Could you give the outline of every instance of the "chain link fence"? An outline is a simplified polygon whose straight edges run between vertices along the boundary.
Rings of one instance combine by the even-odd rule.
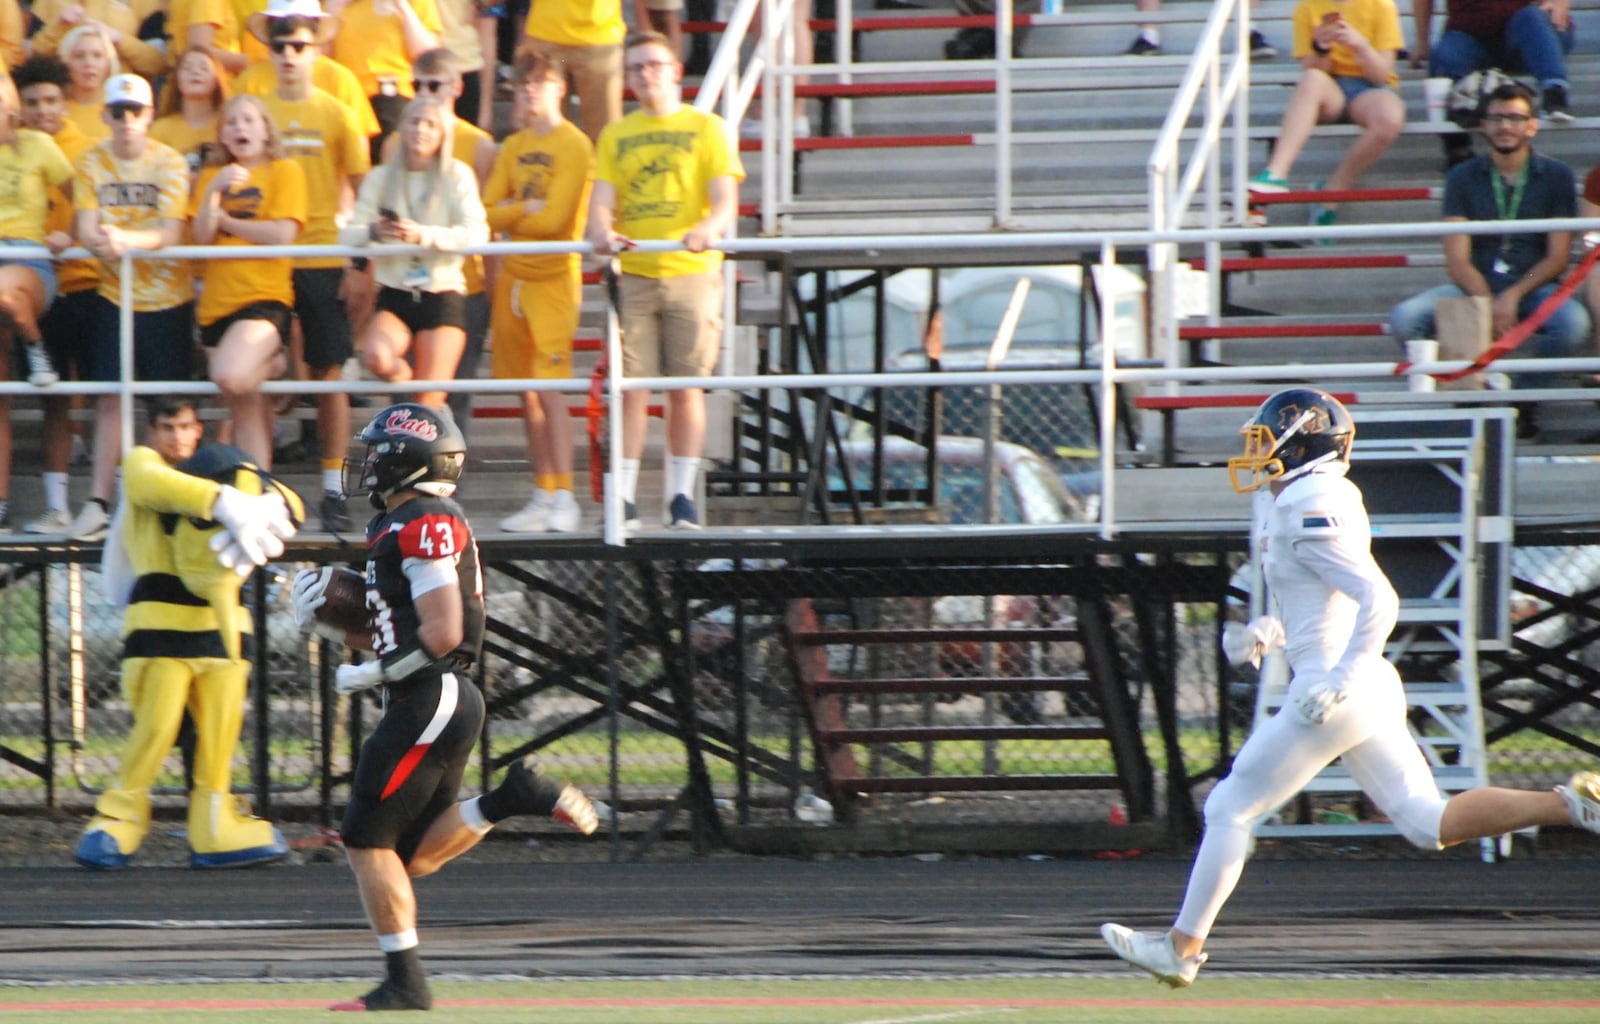
[[[702,796],[724,827],[792,829],[798,821],[857,825],[1064,829],[1178,811],[1167,800],[1199,799],[1248,730],[1254,706],[1253,673],[1221,664],[1215,641],[1228,578],[1241,557],[1237,551],[1125,551],[1029,561],[971,542],[967,559],[883,553],[857,560],[771,546],[703,560],[583,559],[511,560],[485,549],[491,628],[479,676],[491,708],[473,790],[514,758],[533,751],[551,773],[573,779],[604,803],[603,819],[631,839],[683,825]],[[83,815],[113,775],[130,718],[118,687],[119,616],[99,595],[97,573],[79,564],[15,564],[0,580],[0,813],[56,808]],[[1499,784],[1541,789],[1594,762],[1600,730],[1593,655],[1600,548],[1553,546],[1518,550],[1517,650],[1486,653],[1481,661],[1492,779]],[[305,642],[291,624],[286,582],[297,566],[285,564],[244,591],[266,627],[258,652],[266,696],[253,692],[236,761],[235,786],[284,819],[338,820],[355,747],[378,714],[368,703],[331,698],[327,681],[336,650]],[[186,796],[181,759],[175,752],[158,782],[157,814],[179,820]],[[887,780],[878,791],[849,792],[828,753],[847,748],[859,778]],[[1131,750],[1113,737],[1117,694],[1126,694],[1138,732]],[[852,739],[818,746],[827,731],[857,730]],[[1173,782],[1198,776],[1192,795]],[[546,824],[517,823],[537,835]]]

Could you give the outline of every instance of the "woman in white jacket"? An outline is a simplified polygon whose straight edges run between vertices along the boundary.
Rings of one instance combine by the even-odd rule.
[[[419,97],[405,106],[399,127],[400,143],[387,161],[364,179],[350,221],[340,234],[342,244],[399,243],[428,247],[432,253],[374,256],[376,279],[380,287],[375,312],[362,329],[357,344],[365,368],[384,381],[452,380],[465,343],[465,281],[459,249],[488,241],[488,230],[474,169],[452,158],[452,113],[431,97]],[[415,401],[442,410],[447,398],[443,390],[416,393]]]

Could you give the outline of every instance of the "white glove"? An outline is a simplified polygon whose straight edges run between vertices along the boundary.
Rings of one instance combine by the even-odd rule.
[[[376,658],[359,664],[342,664],[336,669],[335,688],[339,695],[348,695],[360,692],[380,685],[384,682],[381,664]]]
[[[283,553],[283,541],[293,536],[295,528],[283,498],[274,491],[254,497],[228,485],[222,485],[211,511],[212,518],[222,525],[228,536],[219,535],[211,540],[211,549],[217,552],[221,564],[243,575],[248,575],[251,567],[262,565]]]
[[[1247,663],[1258,668],[1264,654],[1283,646],[1286,638],[1282,623],[1272,615],[1263,615],[1246,624],[1230,621],[1225,624],[1222,639],[1222,647],[1230,664],[1237,666]]]
[[[293,581],[291,593],[294,622],[303,631],[309,631],[316,622],[314,612],[326,602],[326,589],[333,573],[331,565],[317,569],[304,569],[297,573]]]
[[[1331,682],[1320,682],[1311,686],[1294,703],[1296,713],[1306,724],[1315,726],[1323,724],[1337,706],[1345,700],[1347,694],[1344,686]]]
[[[218,561],[221,565],[234,571],[241,577],[248,576],[255,568],[281,555],[285,549],[282,540],[270,531],[257,532],[242,538],[236,536],[225,528],[217,531],[210,540],[209,546],[217,555]]]

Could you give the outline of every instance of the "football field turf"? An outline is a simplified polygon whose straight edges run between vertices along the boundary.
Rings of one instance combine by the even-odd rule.
[[[926,1022],[1030,1024],[1110,1024],[1162,1022],[1378,1022],[1481,1024],[1527,1019],[1541,1022],[1590,1021],[1600,1018],[1600,994],[1591,981],[1519,979],[1287,979],[1267,977],[1205,979],[1189,990],[1171,991],[1130,971],[1126,978],[841,979],[494,981],[436,983],[434,1013],[398,1019],[447,1020],[455,1024],[524,1024],[531,1021],[589,1024],[915,1024]],[[8,1024],[111,1024],[136,1020],[243,1021],[253,1024],[298,1024],[309,1019],[344,1019],[325,1015],[327,1003],[361,992],[362,984],[259,983],[14,987],[0,989],[0,1020]]]

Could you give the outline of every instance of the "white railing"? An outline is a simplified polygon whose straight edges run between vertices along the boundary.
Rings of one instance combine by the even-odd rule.
[[[1216,0],[1154,146],[1148,163],[1150,226],[1155,232],[1179,231],[1198,191],[1204,186],[1204,227],[1210,231],[1223,226],[1221,163],[1224,124],[1232,122],[1232,178],[1230,192],[1233,224],[1242,224],[1247,207],[1248,111],[1250,68],[1250,13],[1248,0]],[[1152,246],[1149,260],[1152,352],[1173,367],[1179,366],[1181,353],[1177,331],[1177,245],[1168,243]],[[1202,127],[1185,164],[1181,159],[1179,144],[1198,105],[1203,113]],[[1221,275],[1209,274],[1211,322],[1215,323],[1221,306]],[[1204,243],[1208,268],[1219,265],[1222,244],[1211,238]],[[1224,53],[1222,43],[1231,34],[1233,42],[1232,54]]]
[[[1180,231],[1070,232],[997,235],[986,233],[946,236],[936,242],[941,255],[966,250],[1013,250],[1019,264],[1058,261],[1063,252],[1097,250],[1103,269],[1115,265],[1118,248],[1148,248],[1181,241],[1231,244],[1316,237],[1389,238],[1563,230],[1579,234],[1600,228],[1600,220],[1573,218],[1556,220],[1224,229]],[[1124,384],[1394,380],[1406,365],[1399,361],[1236,367],[1122,367],[1115,364],[1116,342],[1106,317],[1102,365],[1085,370],[1027,371],[1026,384],[1098,384],[1102,497],[1099,522],[1080,528],[1110,539],[1122,530],[1117,514],[1117,387]],[[394,255],[426,251],[408,246],[181,246],[158,251],[125,253],[122,258],[122,379],[114,383],[62,383],[43,389],[21,382],[0,383],[0,396],[81,395],[214,394],[218,389],[207,381],[137,382],[132,379],[132,262],[139,259],[245,259],[249,258]],[[605,342],[611,357],[605,391],[610,410],[620,410],[622,395],[629,391],[669,391],[696,388],[719,391],[872,387],[879,388],[1017,384],[1019,376],[1009,371],[725,375],[703,378],[626,378],[621,375],[620,339],[612,313]],[[267,394],[313,394],[351,391],[398,395],[426,391],[512,394],[532,391],[586,394],[589,382],[576,378],[563,381],[527,379],[412,381],[402,383],[269,381],[259,389]],[[775,259],[787,253],[838,254],[842,264],[863,251],[904,252],[912,262],[932,244],[922,237],[837,236],[824,239],[730,239],[717,247],[745,259]],[[493,255],[592,253],[587,243],[505,242],[472,247],[463,251]],[[1600,358],[1517,360],[1517,374],[1600,373]],[[619,494],[608,486],[602,533],[606,544],[626,543]],[[622,449],[620,415],[611,415],[610,478],[618,479]],[[1410,367],[1411,372],[1446,373],[1468,369],[1468,361],[1443,360]],[[667,252],[681,248],[676,242],[639,242],[639,252]],[[132,402],[123,401],[124,443],[132,443]],[[42,248],[10,250],[16,258],[48,257]],[[1111,287],[1112,274],[1091,275],[1099,288]],[[1537,391],[1517,392],[1518,400],[1537,399]],[[87,257],[83,250],[70,250],[66,257]]]

